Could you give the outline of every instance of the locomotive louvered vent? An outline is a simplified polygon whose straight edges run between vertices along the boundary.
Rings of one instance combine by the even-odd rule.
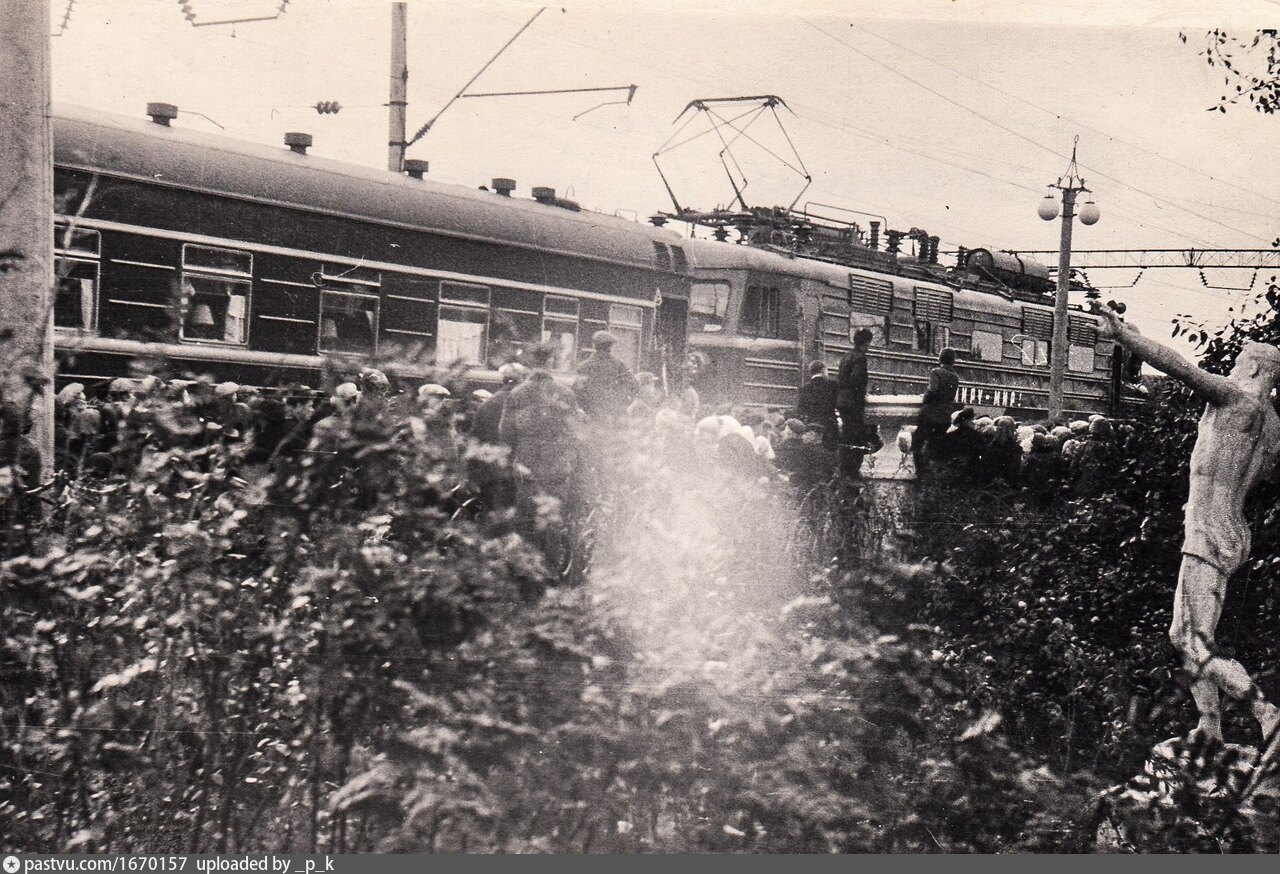
[[[1040,339],[1051,339],[1053,332],[1053,312],[1046,310],[1036,309],[1028,307],[1023,307],[1022,314],[1022,333],[1030,337]]]
[[[914,313],[917,319],[935,322],[948,322],[952,319],[953,299],[952,293],[917,287],[915,293]]]
[[[671,245],[670,248],[675,271],[684,272],[687,268],[687,259],[684,251],[681,246]]]
[[[666,244],[657,241],[653,241],[654,250],[656,261],[659,267],[669,270],[672,268],[672,258],[670,250]]]
[[[850,283],[849,304],[854,309],[864,313],[888,315],[891,311],[893,299],[893,285],[891,281],[871,278],[850,274]]]
[[[1068,336],[1070,342],[1091,347],[1097,343],[1097,330],[1093,321],[1084,316],[1069,316]]]

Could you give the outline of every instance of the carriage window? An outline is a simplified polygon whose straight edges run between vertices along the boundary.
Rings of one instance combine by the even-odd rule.
[[[618,304],[610,304],[608,330],[619,340],[614,348],[614,355],[634,370],[639,367],[642,347],[643,312],[640,307]]]
[[[971,342],[971,357],[979,360],[991,362],[998,362],[1002,360],[1003,354],[1004,339],[1002,334],[993,332],[976,330],[972,333]]]
[[[179,336],[185,340],[239,344],[247,343],[248,312],[251,290],[252,254],[234,250],[184,244],[182,251],[182,268],[180,276],[182,321]]]
[[[947,324],[951,321],[953,314],[953,298],[950,292],[916,286],[914,293],[914,301],[913,306],[915,331],[914,348],[919,351],[937,353],[950,344],[950,330]]]
[[[379,299],[373,295],[331,290],[322,291],[321,302],[320,337],[318,347],[320,352],[349,353],[371,353],[375,352],[379,312]]]
[[[60,226],[55,229],[55,269],[56,285],[54,307],[54,327],[80,331],[90,331],[94,329],[100,270],[98,258],[100,247],[100,236],[98,232]]]
[[[743,302],[740,324],[740,332],[746,335],[764,338],[775,338],[779,337],[781,295],[778,288],[753,285],[747,287]]]
[[[542,342],[552,344],[555,351],[552,365],[552,369],[559,371],[570,371],[574,369],[576,358],[579,302],[574,298],[547,296],[544,302],[544,312],[542,330]]]
[[[916,320],[915,325],[915,343],[913,347],[917,350],[937,354],[950,345],[950,328],[945,325],[941,325],[925,320]]]
[[[1095,367],[1095,350],[1093,346],[1084,346],[1072,344],[1069,348],[1068,369],[1075,372],[1092,372]]]
[[[1024,337],[1022,341],[1022,364],[1041,366],[1048,364],[1050,353],[1050,340],[1028,337]]]
[[[491,292],[489,287],[442,280],[440,288],[441,303],[438,324],[437,361],[446,364],[459,363],[479,366],[486,363],[489,334],[489,311]]]
[[[873,335],[871,346],[883,348],[886,344],[887,316],[855,312],[849,312],[849,342],[853,343],[855,333],[860,329],[865,328],[871,330]]]

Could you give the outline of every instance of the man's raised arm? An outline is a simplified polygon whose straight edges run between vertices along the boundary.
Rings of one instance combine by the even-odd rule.
[[[1116,312],[1109,307],[1093,302],[1091,309],[1094,313],[1102,316],[1107,323],[1105,332],[1118,343],[1136,354],[1143,360],[1162,372],[1184,383],[1211,403],[1222,404],[1229,400],[1236,391],[1227,378],[1204,371],[1175,351],[1140,334],[1137,329],[1121,320]]]

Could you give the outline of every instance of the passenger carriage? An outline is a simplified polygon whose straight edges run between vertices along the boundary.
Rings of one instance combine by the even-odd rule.
[[[557,345],[556,369],[569,372],[589,348],[591,333],[606,328],[620,339],[616,351],[632,368],[650,366],[657,349],[682,357],[687,276],[677,234],[583,210],[551,193],[529,200],[341,163],[305,153],[296,136],[293,149],[265,147],[173,126],[162,112],[156,123],[61,107],[54,118],[57,288],[54,318],[60,382],[79,381],[92,389],[128,372],[133,358],[163,358],[171,369],[261,385],[318,382],[325,360],[399,360],[389,367],[406,379],[427,379],[431,362],[465,367],[470,379],[496,380],[496,368],[524,344],[548,341]],[[655,340],[655,325],[669,334]]]

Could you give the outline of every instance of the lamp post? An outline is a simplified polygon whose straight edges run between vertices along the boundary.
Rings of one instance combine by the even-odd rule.
[[[1052,420],[1062,415],[1064,379],[1068,361],[1068,296],[1070,281],[1070,262],[1072,239],[1072,221],[1076,214],[1077,194],[1089,192],[1078,172],[1076,157],[1077,136],[1074,141],[1071,161],[1065,174],[1049,187],[1060,189],[1062,200],[1062,219],[1052,340],[1048,414]],[[1051,221],[1059,215],[1058,201],[1051,189],[1038,205],[1038,214],[1044,220]],[[1092,225],[1098,221],[1101,212],[1091,198],[1080,206],[1079,217],[1083,224]]]

